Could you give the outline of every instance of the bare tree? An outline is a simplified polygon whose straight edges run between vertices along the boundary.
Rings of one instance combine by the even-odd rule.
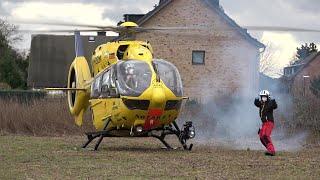
[[[265,50],[262,54],[260,58],[260,70],[259,68],[260,73],[262,73],[268,75],[272,74],[274,75],[281,76],[282,74],[277,68],[276,60],[271,43],[268,43]]]
[[[19,40],[21,40],[21,36],[19,35],[17,31],[18,27],[7,22],[7,21],[0,19],[0,45],[8,45],[13,43]]]

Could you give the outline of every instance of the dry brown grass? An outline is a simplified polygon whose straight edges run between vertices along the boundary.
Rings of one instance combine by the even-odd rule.
[[[299,97],[295,97],[294,101],[294,105],[293,120],[287,124],[289,124],[291,129],[308,129],[310,130],[319,132],[320,130],[320,113],[319,109],[320,105],[320,99],[314,98],[316,97],[305,96],[301,96]]]
[[[21,102],[17,100],[13,99],[7,100],[0,100],[0,133],[7,133],[22,134],[40,136],[47,136],[62,135],[81,134],[86,129],[88,125],[83,128],[79,128],[73,123],[73,119],[69,112],[67,102],[65,98],[47,98],[43,99],[32,100],[27,102]]]
[[[43,99],[37,99],[26,102],[21,102],[15,99],[4,100],[0,98],[0,133],[20,134],[40,136],[74,135],[84,134],[84,132],[93,130],[90,114],[88,111],[85,118],[84,127],[79,128],[75,125],[72,117],[68,109],[67,101],[65,97],[55,98],[47,98]],[[292,108],[292,106],[281,106],[281,110],[276,111],[278,127],[288,130],[305,129],[319,132],[320,128],[320,113],[319,109],[320,105],[320,100],[306,97],[295,97]],[[193,120],[196,116],[198,121],[197,128],[202,128],[208,126],[210,123],[210,128],[214,127],[216,121],[214,112],[202,110],[206,107],[196,102],[183,107],[183,109],[180,118],[186,120]],[[183,122],[179,120],[178,123]]]

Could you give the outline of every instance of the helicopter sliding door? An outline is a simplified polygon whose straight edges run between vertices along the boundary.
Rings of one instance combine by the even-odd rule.
[[[116,74],[115,70],[116,70],[114,66],[112,66],[112,67],[106,70],[97,76],[95,78],[92,84],[91,91],[91,99],[98,99],[105,98],[103,99],[110,98],[114,98],[119,97],[118,88],[117,90],[116,83]]]
[[[107,69],[98,75],[94,80],[92,84],[91,97],[90,104],[91,102],[91,109],[93,112],[94,116],[93,117],[92,116],[94,125],[97,129],[102,130],[104,127],[107,121],[105,121],[107,117],[109,117],[116,113],[118,113],[117,110],[119,107],[119,100],[120,102],[119,96],[120,96],[116,87],[116,74],[114,66],[111,66],[113,67]]]

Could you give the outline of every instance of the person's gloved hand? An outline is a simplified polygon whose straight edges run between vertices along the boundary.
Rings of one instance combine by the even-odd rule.
[[[260,133],[261,129],[259,127],[258,132],[258,136]]]
[[[258,98],[257,96],[255,99],[255,102],[259,102],[260,100],[259,96]]]

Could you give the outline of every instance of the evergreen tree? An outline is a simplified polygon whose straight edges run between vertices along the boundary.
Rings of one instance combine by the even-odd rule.
[[[318,51],[317,47],[315,43],[310,43],[308,46],[307,42],[305,45],[301,45],[300,49],[298,46],[297,50],[296,59],[292,64],[298,64],[303,63],[304,58],[305,59],[312,54],[318,52]]]
[[[11,86],[11,88],[17,88],[24,89],[27,87],[26,84],[27,77],[28,59],[23,57],[15,50],[11,47],[10,43],[14,43],[17,39],[14,35],[16,32],[16,27],[15,27],[0,19],[0,82],[3,82]]]

